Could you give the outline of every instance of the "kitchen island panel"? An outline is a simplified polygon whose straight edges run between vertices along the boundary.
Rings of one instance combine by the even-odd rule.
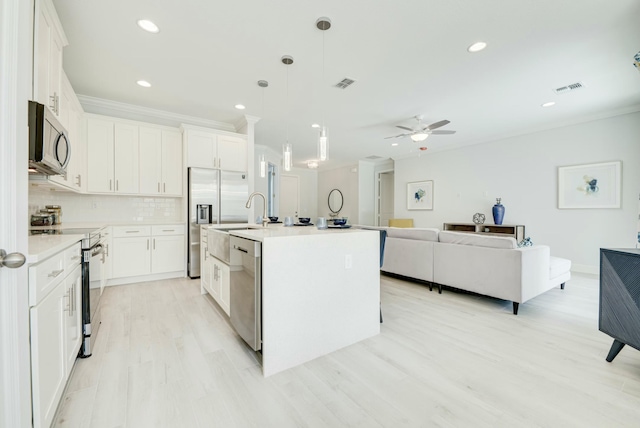
[[[379,255],[379,233],[375,231],[359,231],[355,233],[346,230],[318,231],[314,229],[305,233],[297,230],[288,236],[262,237],[262,321],[262,334],[263,374],[269,376],[373,336],[380,333],[379,313],[380,297]]]

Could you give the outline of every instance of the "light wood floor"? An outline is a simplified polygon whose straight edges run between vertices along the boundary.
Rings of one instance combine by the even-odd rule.
[[[598,280],[576,274],[563,292],[558,287],[520,306],[519,316],[512,315],[510,302],[444,290],[442,296],[422,285],[382,276],[382,305],[384,317],[380,335],[265,379],[255,356],[235,334],[224,314],[209,296],[201,296],[198,280],[180,279],[106,288],[103,298],[103,322],[92,358],[77,361],[54,426],[59,427],[368,427],[609,427],[640,427],[640,352],[627,346],[611,364],[604,360],[613,339],[598,331]]]

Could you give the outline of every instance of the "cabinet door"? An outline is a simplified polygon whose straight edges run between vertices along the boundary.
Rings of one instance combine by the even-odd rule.
[[[73,271],[65,280],[65,293],[64,314],[65,336],[64,342],[65,344],[65,375],[68,377],[74,365],[81,344],[82,338],[81,305],[81,295],[82,291],[81,284],[81,266],[78,265]]]
[[[187,130],[186,133],[187,155],[187,166],[190,167],[217,168],[216,158],[217,156],[216,145],[216,134],[198,131]]]
[[[151,270],[150,261],[151,252],[150,251],[151,237],[136,237],[134,238],[113,238],[113,263],[112,270],[113,278],[129,277],[150,274]]]
[[[245,139],[237,137],[222,136],[218,136],[217,143],[218,164],[217,167],[222,170],[235,171],[247,171],[247,143]]]
[[[52,421],[66,382],[64,335],[63,319],[66,314],[64,310],[65,301],[65,281],[61,281],[57,287],[37,305],[30,309],[32,395],[33,417],[34,427],[49,427]]]
[[[114,142],[114,146],[115,172],[114,176],[115,180],[115,193],[135,194],[139,193],[139,141],[138,126],[119,123],[115,123]]]
[[[82,132],[82,122],[83,112],[73,107],[69,113],[69,120],[70,126],[69,133],[73,132],[71,139],[72,153],[70,163],[70,170],[67,175],[67,180],[71,187],[79,192],[83,192],[86,188],[86,147]]]
[[[182,156],[182,135],[178,132],[166,131],[162,131],[162,193],[171,196],[182,196],[183,189],[182,188],[183,169]]]
[[[219,268],[218,273],[219,277],[220,291],[218,303],[228,316],[230,313],[230,270],[229,266],[224,263],[218,263]]]
[[[87,188],[90,193],[114,193],[114,123],[111,121],[93,118],[87,119],[87,171],[88,179]]]
[[[36,17],[37,21],[36,49],[34,53],[34,66],[37,74],[34,79],[34,94],[35,100],[42,104],[49,106],[49,61],[51,33],[52,29],[51,19],[46,12],[42,4],[35,3],[39,6],[39,12]]]
[[[50,103],[53,107],[52,109],[56,116],[59,116],[60,112],[61,80],[62,68],[62,57],[63,43],[59,34],[52,28],[50,33],[51,37],[50,41],[49,68],[49,97]]]
[[[139,163],[140,189],[140,194],[156,195],[162,193],[162,172],[161,172],[163,153],[163,131],[153,128],[139,127],[139,152],[140,156]]]
[[[184,270],[184,257],[185,253],[184,242],[184,235],[171,235],[169,236],[160,236],[152,238],[152,273],[159,273],[174,272]]]

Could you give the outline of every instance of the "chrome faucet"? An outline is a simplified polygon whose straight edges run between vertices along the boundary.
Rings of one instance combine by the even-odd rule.
[[[263,211],[262,221],[263,227],[267,227],[268,221],[269,223],[269,219],[267,216],[267,203],[265,195],[259,192],[253,192],[249,197],[247,202],[245,206],[247,209],[251,208],[251,204],[252,200],[255,196],[261,196],[263,200],[264,204],[264,213]]]

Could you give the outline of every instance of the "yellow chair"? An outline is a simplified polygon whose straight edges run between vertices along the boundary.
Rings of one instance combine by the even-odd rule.
[[[389,227],[408,228],[413,228],[413,219],[389,219]]]

